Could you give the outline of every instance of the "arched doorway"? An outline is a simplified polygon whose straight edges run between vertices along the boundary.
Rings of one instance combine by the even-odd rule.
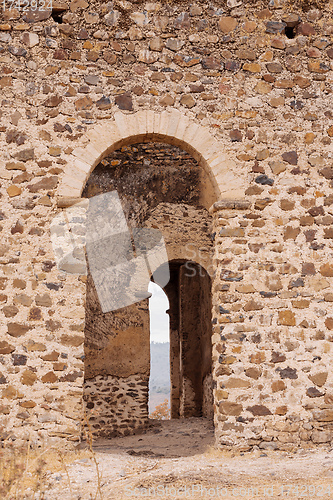
[[[174,109],[170,112],[155,113],[151,110],[144,110],[131,114],[116,112],[112,120],[102,122],[90,129],[82,142],[82,146],[75,148],[70,155],[63,178],[58,190],[58,207],[70,206],[80,198],[90,176],[102,159],[125,145],[147,142],[162,142],[166,144],[176,145],[189,153],[197,160],[207,181],[201,185],[201,195],[204,205],[208,210],[214,202],[223,199],[244,199],[247,183],[246,170],[239,170],[238,166],[226,153],[224,145],[216,140],[214,136],[216,129],[201,126],[178,110]]]
[[[161,143],[141,143],[125,146],[106,158],[95,168],[84,189],[83,196],[89,198],[111,191],[117,191],[130,229],[141,227],[157,229],[163,234],[168,256],[170,269],[170,280],[165,289],[170,305],[171,414],[172,418],[212,415],[211,356],[211,301],[210,296],[211,280],[207,271],[211,264],[213,251],[211,217],[203,205],[202,194],[204,184],[206,194],[209,181],[196,160],[188,153],[174,146]],[[130,434],[148,426],[149,346],[149,315],[148,298],[115,311],[102,313],[92,278],[89,273],[87,281],[87,291],[85,333],[85,371],[84,396],[93,434],[106,437]]]

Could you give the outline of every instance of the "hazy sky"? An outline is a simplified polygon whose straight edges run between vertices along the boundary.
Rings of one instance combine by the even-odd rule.
[[[150,282],[148,289],[152,296],[149,300],[150,320],[150,341],[159,342],[169,342],[169,316],[165,312],[169,307],[169,303],[166,295],[162,289],[159,286],[152,282]]]

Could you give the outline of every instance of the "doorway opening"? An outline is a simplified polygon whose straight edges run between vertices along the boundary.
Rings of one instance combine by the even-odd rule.
[[[137,227],[157,229],[163,236],[169,262],[170,282],[163,288],[169,302],[170,372],[170,413],[172,419],[192,417],[213,417],[211,323],[211,279],[208,272],[212,263],[213,253],[212,220],[204,202],[212,190],[208,179],[197,161],[187,153],[172,145],[146,143],[125,146],[104,158],[91,175],[83,192],[83,197],[87,198],[117,190],[130,232]],[[109,437],[139,433],[150,425],[149,412],[150,340],[149,298],[114,311],[103,313],[97,295],[92,278],[88,274],[87,281],[85,332],[85,365],[84,398],[88,410],[93,435]]]
[[[148,290],[152,295],[149,300],[150,332],[150,367],[149,390],[149,414],[150,418],[162,420],[170,419],[170,331],[168,309],[169,311],[169,302],[167,296],[161,287],[152,281],[149,284]]]

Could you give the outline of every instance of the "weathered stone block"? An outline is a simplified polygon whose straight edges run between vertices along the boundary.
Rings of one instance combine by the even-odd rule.
[[[286,360],[286,356],[282,353],[273,351],[272,353],[271,360],[272,363],[280,363],[285,361]]]
[[[316,430],[312,432],[311,438],[314,443],[319,443],[317,444],[323,443],[330,442],[332,438],[332,433],[329,431],[322,431]]]
[[[323,410],[317,409],[312,411],[313,418],[315,421],[322,422],[332,422],[333,420],[333,410],[331,409],[325,409]]]
[[[242,405],[238,403],[227,401],[223,401],[219,403],[219,410],[221,414],[225,415],[234,416],[238,416],[242,413],[243,409]]]
[[[273,393],[281,391],[285,389],[286,389],[286,385],[282,380],[278,380],[273,382],[272,383],[271,388]]]
[[[276,371],[279,372],[281,379],[285,379],[287,378],[292,379],[296,379],[298,378],[297,371],[296,369],[288,367],[287,367],[283,369],[277,367]]]
[[[233,17],[227,16],[225,17],[221,17],[218,23],[219,29],[224,33],[228,33],[236,29],[237,25],[238,24],[236,19]]]
[[[4,340],[0,340],[0,354],[5,355],[5,354],[9,354],[15,351],[15,347],[10,344],[6,341]]]
[[[316,386],[321,387],[325,385],[328,376],[328,372],[320,372],[315,374],[309,375],[309,378]]]
[[[229,389],[234,388],[249,388],[251,387],[251,383],[247,380],[246,380],[239,378],[230,377],[226,382],[225,385],[225,387]]]
[[[333,318],[329,317],[328,318],[327,317],[325,321],[325,325],[329,330],[333,330]]]
[[[44,383],[55,383],[58,379],[58,378],[52,370],[41,377],[41,381]]]
[[[321,264],[320,270],[320,274],[322,274],[322,276],[329,277],[333,277],[333,265],[327,263],[322,265]]]
[[[294,313],[290,310],[282,310],[284,311],[279,311],[278,316],[278,318],[279,324],[287,326],[294,326],[296,325],[296,321]]]
[[[264,351],[259,351],[255,354],[251,354],[249,360],[251,363],[260,364],[264,362],[266,357]]]
[[[222,228],[219,233],[219,236],[224,237],[231,237],[240,238],[245,236],[245,232],[243,228],[235,227],[237,228]]]
[[[37,375],[32,370],[28,369],[27,368],[22,374],[20,379],[22,384],[25,385],[31,386],[35,383],[37,379]]]
[[[270,415],[272,414],[270,410],[266,406],[262,405],[253,405],[255,406],[245,408],[249,411],[255,416],[265,416]]]
[[[253,367],[251,367],[245,370],[245,375],[256,380],[260,377],[262,373],[260,369]]]

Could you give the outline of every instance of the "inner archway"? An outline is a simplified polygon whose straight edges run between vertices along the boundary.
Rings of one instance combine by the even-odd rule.
[[[170,305],[169,313],[170,317],[170,342],[171,388],[170,400],[171,404],[171,418],[204,417],[213,418],[212,370],[211,319],[211,278],[202,266],[190,260],[174,260],[169,263],[170,267],[170,280],[165,289]]]
[[[189,153],[168,144],[141,143],[125,146],[108,156],[99,164],[91,175],[83,192],[85,198],[117,190],[130,232],[137,227],[156,229],[162,233],[168,256],[170,271],[170,281],[164,288],[170,303],[171,417],[210,416],[212,411],[211,354],[211,321],[210,278],[207,272],[211,264],[213,252],[211,217],[203,203],[201,193],[209,181],[199,164]],[[88,274],[85,331],[85,372],[84,397],[94,435],[109,437],[137,432],[149,424],[148,397],[150,362],[148,298],[116,311],[102,313],[92,279]]]

